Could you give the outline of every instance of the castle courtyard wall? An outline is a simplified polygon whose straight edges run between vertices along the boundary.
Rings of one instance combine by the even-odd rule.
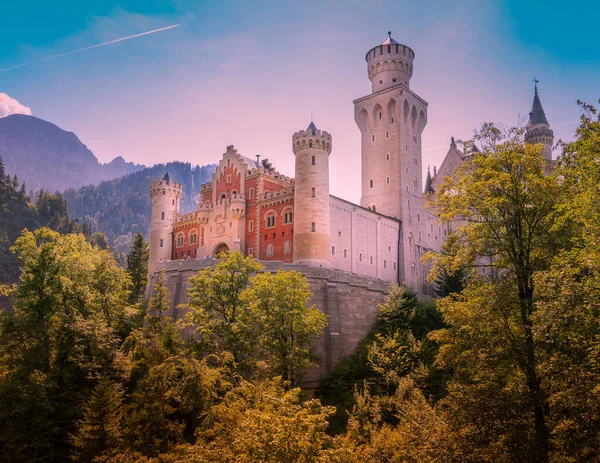
[[[380,280],[331,269],[317,268],[301,265],[278,262],[263,262],[266,271],[275,272],[280,269],[288,271],[295,270],[304,274],[310,285],[313,296],[309,303],[315,305],[328,316],[328,325],[317,341],[317,352],[321,359],[321,365],[310,370],[302,384],[306,387],[316,387],[318,380],[329,372],[345,357],[353,352],[363,338],[367,336],[377,320],[378,305],[383,303],[390,283]],[[188,303],[187,289],[190,285],[188,279],[199,271],[215,264],[215,259],[184,260],[161,263],[158,268],[164,271],[167,286],[171,295],[171,306],[169,316],[176,320],[185,317],[185,309],[178,306]],[[152,292],[158,273],[151,277],[149,284],[149,297],[153,296]],[[191,337],[191,329],[184,334]]]

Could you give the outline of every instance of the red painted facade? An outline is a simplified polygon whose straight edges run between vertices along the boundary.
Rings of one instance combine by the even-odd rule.
[[[203,230],[198,222],[194,220],[189,222],[184,222],[175,225],[173,233],[173,260],[191,258],[196,258],[198,249],[203,243]],[[190,236],[194,232],[196,236],[196,242],[192,244]],[[179,246],[181,242],[180,238],[183,238],[183,244]]]
[[[266,201],[260,205],[260,260],[269,261],[281,261],[290,264],[293,260],[293,197],[289,196],[288,198],[275,201]],[[275,226],[267,228],[267,217],[274,214],[275,216]],[[292,222],[284,224],[284,212],[292,212]],[[272,246],[272,255],[269,255],[269,246]]]
[[[219,178],[214,186],[216,189],[216,199],[219,200],[223,194],[230,199],[235,192],[237,195],[241,194],[241,174],[235,166],[228,160],[227,164],[223,169]]]

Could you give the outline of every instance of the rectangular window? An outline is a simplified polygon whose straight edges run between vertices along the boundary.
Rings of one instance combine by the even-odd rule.
[[[164,240],[162,239],[160,239],[160,246],[161,248],[164,247]]]
[[[253,221],[251,221],[253,220],[249,221],[248,225],[248,229],[249,231],[253,231]]]
[[[316,165],[316,160],[315,156],[312,156],[312,160],[311,164],[313,165]]]
[[[315,223],[313,223],[315,222],[311,223],[311,232],[315,232]]]
[[[389,133],[390,132],[386,131],[386,139],[389,138]]]
[[[413,141],[416,145],[417,143],[417,136],[413,136]]]
[[[284,246],[284,253],[287,254],[291,253],[291,243],[288,239],[288,241],[285,241]]]
[[[165,218],[165,214],[163,211],[161,214],[161,220],[164,220]]]
[[[254,188],[251,188],[249,191],[249,197],[252,198],[254,197]]]
[[[253,253],[253,248],[249,247],[251,248],[248,248],[248,255],[252,255]]]
[[[311,196],[314,197],[316,196],[316,192],[314,187],[313,186]]]
[[[375,142],[375,135],[372,135],[372,142]]]

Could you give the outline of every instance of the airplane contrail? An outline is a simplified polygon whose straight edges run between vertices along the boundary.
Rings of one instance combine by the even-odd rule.
[[[552,125],[551,128],[554,128],[568,125],[575,124],[580,122],[580,120],[576,120],[578,121],[573,121],[559,124],[555,125]]]
[[[64,56],[88,50],[131,39],[155,33],[178,27],[181,24],[172,25],[157,29],[140,33],[133,35],[121,38],[116,39],[98,44],[74,50],[50,56],[32,61],[9,67],[8,68],[0,69],[0,73],[19,68],[40,62],[45,61]]]

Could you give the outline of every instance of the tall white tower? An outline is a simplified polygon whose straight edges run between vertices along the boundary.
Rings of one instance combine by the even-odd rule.
[[[401,256],[400,280],[405,281],[420,292],[425,282],[425,269],[419,259],[428,247],[423,193],[422,172],[421,135],[427,121],[427,102],[409,89],[410,79],[413,73],[414,50],[395,41],[389,32],[385,41],[368,51],[365,57],[369,78],[372,84],[372,93],[354,101],[355,120],[361,132],[362,152],[362,206],[401,220]]]
[[[312,121],[306,130],[301,130],[293,135],[293,151],[295,155],[294,210],[293,262],[316,267],[331,268],[330,232],[329,177],[329,156],[331,152],[332,140],[330,133],[318,130]]]
[[[172,256],[172,234],[176,216],[179,212],[180,203],[182,196],[182,184],[171,181],[168,173],[160,180],[151,182],[150,189],[150,193],[152,202],[150,231],[149,252],[148,271],[150,276],[155,272],[157,264],[162,261],[171,260]]]

